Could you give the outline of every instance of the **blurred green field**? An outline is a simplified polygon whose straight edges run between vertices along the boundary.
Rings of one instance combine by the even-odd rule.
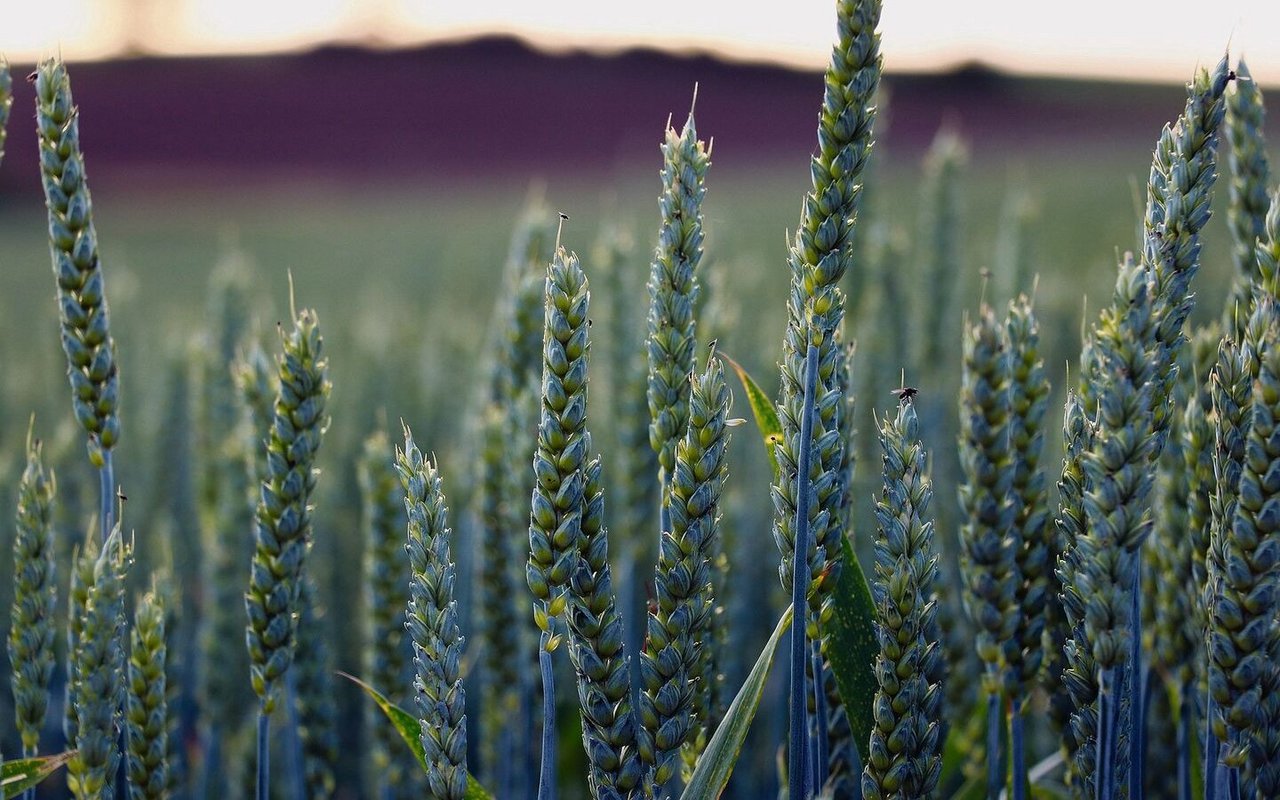
[[[266,332],[287,312],[288,273],[292,273],[299,303],[318,309],[333,358],[336,409],[372,399],[394,416],[412,414],[426,398],[443,402],[429,413],[451,427],[465,415],[458,389],[469,386],[482,349],[510,231],[531,192],[573,216],[564,233],[564,246],[579,252],[591,276],[590,250],[603,224],[619,224],[635,238],[634,269],[645,274],[656,223],[656,175],[615,178],[548,178],[544,187],[434,184],[429,180],[390,189],[329,184],[246,187],[242,190],[95,192],[94,203],[123,375],[125,435],[120,461],[127,466],[153,430],[154,393],[162,364],[198,336],[204,318],[208,276],[219,260],[239,254],[248,259],[262,292],[256,314]],[[1007,165],[977,161],[966,168],[961,189],[962,304],[973,309],[980,291],[978,270],[996,267],[1002,209],[1012,190],[1025,194],[1033,209],[1026,235],[1027,272],[1039,276],[1038,302],[1051,364],[1076,352],[1083,298],[1095,309],[1108,298],[1116,251],[1133,246],[1138,216],[1136,198],[1147,165],[1101,159],[1092,162]],[[780,343],[787,229],[795,225],[806,176],[802,164],[761,169],[748,179],[739,165],[730,181],[720,181],[713,162],[705,207],[707,268],[724,271],[726,303],[750,323],[728,332],[720,347],[758,370],[773,363]],[[0,207],[1,296],[0,345],[9,378],[0,384],[5,412],[25,421],[27,408],[58,416],[65,407],[53,291],[38,187]],[[868,213],[906,247],[904,316],[935,314],[917,252],[920,206],[918,165],[897,163],[891,158],[874,166]],[[1208,306],[1220,302],[1227,273],[1224,227],[1212,221],[1199,288]],[[373,365],[393,366],[402,396],[391,386],[366,386],[359,378]],[[6,444],[20,442],[25,432],[6,425],[0,434]],[[861,347],[874,347],[875,331],[857,327]],[[335,415],[335,430],[369,424]],[[928,401],[928,376],[917,376]]]
[[[273,326],[288,319],[290,272],[298,305],[317,308],[331,364],[332,424],[323,452],[315,537],[323,599],[330,609],[346,609],[358,595],[359,526],[353,458],[365,434],[381,424],[397,435],[399,418],[411,424],[424,451],[434,450],[443,461],[445,486],[463,520],[459,560],[468,565],[465,513],[473,475],[468,434],[509,236],[530,194],[571,215],[562,239],[593,277],[591,251],[604,227],[619,226],[633,238],[634,285],[643,284],[657,226],[658,149],[650,172],[618,176],[547,176],[543,187],[507,186],[490,178],[463,185],[423,179],[390,187],[317,182],[183,190],[181,179],[165,187],[96,191],[93,200],[121,369],[123,438],[115,462],[128,501],[124,514],[145,561],[168,549],[154,520],[171,467],[160,452],[174,411],[166,406],[173,375],[203,341],[210,274],[221,260],[245,258],[260,290],[253,313],[268,353],[279,350]],[[1078,357],[1084,300],[1090,322],[1109,298],[1117,252],[1135,244],[1147,162],[1100,151],[1095,159],[1007,165],[983,158],[965,165],[959,185],[957,301],[942,308],[930,276],[920,165],[894,159],[890,134],[885,159],[874,165],[862,228],[893,244],[895,258],[879,261],[900,283],[901,300],[886,308],[875,272],[861,275],[863,302],[849,312],[848,331],[859,343],[858,428],[872,430],[872,414],[892,407],[903,335],[909,348],[941,317],[945,352],[958,353],[960,311],[975,309],[983,289],[982,269],[995,271],[985,297],[1003,306],[1008,288],[1009,198],[1022,198],[1031,212],[1022,239],[1019,271],[1037,276],[1043,355],[1055,391],[1048,426],[1054,432],[1068,361]],[[68,540],[88,523],[76,485],[90,498],[92,480],[79,433],[72,429],[39,186],[0,205],[0,475],[13,487],[30,414],[46,439],[68,499],[58,533]],[[719,349],[744,363],[770,391],[775,391],[787,284],[786,242],[808,182],[805,163],[729,166],[723,181],[714,162],[707,179],[705,271],[719,308]],[[775,571],[765,461],[750,427],[736,429],[729,492],[733,531],[755,563],[730,565],[766,579]],[[1228,235],[1220,217],[1207,230],[1196,318],[1214,316],[1229,284]],[[954,419],[958,361],[950,357],[906,377],[919,390],[922,414]],[[609,317],[608,281],[598,280],[593,291],[594,374],[607,373],[612,338],[623,335]],[[330,615],[338,669],[359,670],[356,613]],[[602,451],[613,441],[613,397],[593,383],[590,421]],[[759,613],[759,631],[742,633],[745,653],[755,653],[775,610]],[[864,435],[859,474],[875,475],[879,458]],[[940,517],[954,514],[954,486],[938,485]],[[750,769],[771,775],[772,751],[757,749]],[[0,574],[11,574],[6,524],[0,542]],[[356,714],[361,700],[342,686],[343,714]],[[1061,446],[1051,434],[1044,462],[1052,471]],[[10,519],[14,491],[0,492],[0,510]],[[649,299],[639,290],[629,297],[642,318]],[[933,452],[951,454],[954,441],[930,441]],[[856,498],[863,523],[870,517],[866,492]],[[749,416],[740,395],[735,415]],[[92,141],[86,141],[92,186]]]

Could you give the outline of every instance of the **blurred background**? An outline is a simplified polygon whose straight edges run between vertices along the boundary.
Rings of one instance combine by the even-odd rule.
[[[300,304],[318,309],[335,384],[317,510],[316,567],[324,607],[359,608],[363,543],[356,457],[365,436],[381,427],[395,441],[404,418],[423,449],[438,453],[456,513],[463,575],[474,569],[475,403],[495,336],[491,325],[513,233],[530,208],[547,224],[557,210],[571,215],[562,236],[595,281],[592,413],[600,449],[620,448],[620,353],[638,351],[648,299],[643,287],[655,240],[663,127],[689,115],[696,84],[698,135],[714,142],[705,203],[704,340],[712,336],[774,393],[784,316],[787,232],[798,222],[834,26],[834,5],[826,0],[785,3],[414,2],[410,0],[60,0],[56,12],[39,3],[9,3],[0,16],[0,49],[13,65],[15,99],[0,177],[0,482],[0,510],[10,519],[29,415],[47,440],[66,500],[58,515],[66,553],[86,528],[94,484],[69,408],[46,240],[30,85],[23,79],[37,60],[59,53],[70,65],[122,373],[124,435],[116,462],[142,559],[199,577],[200,526],[172,499],[193,486],[199,469],[175,469],[175,439],[199,450],[222,433],[200,430],[199,373],[230,275],[243,276],[245,335],[276,353],[276,321],[287,322],[289,272]],[[962,313],[1035,289],[1045,363],[1054,386],[1045,464],[1057,463],[1057,413],[1083,326],[1109,298],[1118,251],[1136,247],[1150,153],[1162,126],[1182,111],[1184,82],[1231,47],[1265,89],[1280,85],[1280,5],[1267,1],[1085,0],[1061,7],[1007,0],[890,0],[884,5],[882,112],[859,232],[861,267],[850,279],[849,337],[859,341],[859,551],[867,552],[878,463],[872,415],[891,408],[901,369],[919,390],[935,465],[939,527],[955,529],[954,406]],[[732,532],[731,571],[776,586],[766,462],[750,428],[737,428],[726,515]],[[336,691],[342,743],[336,796],[366,797],[362,699],[344,682]],[[783,601],[729,595],[739,658],[725,667],[730,685],[740,683]],[[782,699],[770,706],[734,787],[739,797],[770,796]],[[1197,319],[1216,317],[1230,279],[1229,236],[1219,217],[1208,227]],[[358,613],[324,619],[335,667],[359,674],[365,642]],[[620,254],[598,280],[594,255],[604,240]],[[8,524],[0,526],[0,574],[12,574]],[[566,765],[566,797],[581,796],[581,769]],[[627,565],[641,585],[650,566],[641,547]],[[462,578],[462,606],[472,612],[472,580]],[[647,542],[648,531],[622,530],[615,537]],[[195,727],[184,745],[199,766]],[[571,732],[561,753],[581,757]],[[18,750],[4,729],[5,753]]]

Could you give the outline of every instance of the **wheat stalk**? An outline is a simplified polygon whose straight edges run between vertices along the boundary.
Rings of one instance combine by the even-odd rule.
[[[725,477],[725,454],[729,439],[726,426],[729,399],[720,362],[713,354],[704,373],[691,379],[688,427],[675,452],[674,468],[668,486],[669,531],[663,532],[654,579],[655,605],[649,614],[648,633],[640,669],[644,684],[640,715],[644,728],[640,752],[654,771],[654,782],[663,786],[675,773],[676,757],[683,747],[687,764],[697,759],[696,731],[707,726],[708,703],[697,700],[711,679],[708,662],[703,659],[710,635],[710,617],[714,607],[711,566],[719,531],[719,500]]]
[[[1064,460],[1058,487],[1060,499],[1056,523],[1060,539],[1055,574],[1060,591],[1061,621],[1049,627],[1054,645],[1047,667],[1051,695],[1050,713],[1062,729],[1062,740],[1067,762],[1067,782],[1077,796],[1092,797],[1096,764],[1097,698],[1096,666],[1084,632],[1086,599],[1080,579],[1083,567],[1079,544],[1087,532],[1085,497],[1089,487],[1083,467],[1083,455],[1092,449],[1096,426],[1086,415],[1081,397],[1069,391],[1064,411]]]
[[[1228,160],[1230,181],[1227,217],[1232,239],[1232,258],[1236,272],[1226,311],[1228,320],[1245,318],[1236,309],[1248,309],[1252,287],[1261,277],[1255,254],[1256,241],[1264,235],[1264,220],[1270,205],[1268,194],[1269,169],[1263,132],[1265,116],[1262,94],[1242,57],[1238,62],[1234,90],[1226,94],[1225,131],[1230,145]],[[1234,325],[1230,330],[1237,336],[1242,332]]]
[[[862,779],[862,793],[865,798],[928,797],[935,791],[941,773],[942,685],[934,680],[943,654],[937,638],[935,583],[938,571],[938,556],[929,509],[932,494],[914,406],[908,401],[901,404],[894,418],[885,417],[880,426],[883,486],[875,511],[880,532],[875,544],[876,556],[874,591],[877,609],[877,637],[880,648],[875,667],[878,689],[873,704],[874,726]]]
[[[819,153],[810,161],[812,186],[803,203],[801,219],[788,255],[791,276],[787,329],[784,336],[779,411],[782,433],[777,449],[780,477],[774,488],[774,538],[781,552],[780,575],[784,588],[791,589],[797,492],[799,449],[822,444],[813,464],[813,485],[821,490],[812,510],[810,550],[803,554],[808,569],[806,593],[815,622],[822,621],[823,607],[838,578],[841,565],[842,505],[847,502],[844,444],[836,432],[841,430],[842,400],[835,373],[845,353],[838,340],[846,303],[839,285],[852,264],[852,232],[862,189],[860,178],[870,155],[872,127],[876,113],[874,102],[881,72],[878,27],[881,7],[879,0],[841,0],[837,7],[837,39],[826,74],[826,90],[818,130]],[[811,443],[797,441],[803,411],[803,364],[809,345],[818,347],[818,385],[815,397],[818,414]]]
[[[408,550],[411,574],[406,625],[414,645],[416,672],[415,684],[421,727],[421,741],[425,751],[428,789],[436,800],[462,800],[467,785],[465,692],[460,674],[464,640],[460,632],[454,595],[455,569],[450,556],[448,511],[437,468],[423,457],[406,425],[404,448],[396,452],[396,466],[404,493],[408,524]]]
[[[140,599],[135,611],[128,668],[128,692],[125,709],[128,747],[127,760],[130,800],[158,800],[169,797],[171,786],[169,771],[169,730],[171,722],[168,702],[166,668],[167,662],[166,609],[164,601],[153,584],[153,589]]]
[[[132,557],[131,547],[123,541],[117,524],[92,563],[92,579],[85,584],[82,628],[73,655],[74,667],[69,680],[69,703],[75,707],[75,731],[69,743],[76,752],[67,765],[68,787],[77,800],[111,800],[115,795],[116,776],[120,760],[119,740],[123,724],[122,709],[126,696],[124,582]]]
[[[294,315],[294,329],[286,335],[281,331],[284,353],[278,365],[273,415],[266,441],[260,496],[256,514],[255,544],[245,605],[248,618],[246,642],[249,655],[251,684],[259,699],[257,800],[266,800],[270,781],[268,755],[269,715],[275,707],[281,685],[295,655],[305,565],[311,545],[311,501],[318,474],[314,461],[328,423],[324,408],[329,392],[328,369],[316,314],[308,308]]]
[[[54,665],[56,590],[52,513],[56,492],[56,480],[53,472],[44,467],[41,444],[29,430],[26,445],[26,464],[19,485],[13,553],[14,575],[14,595],[8,644],[15,723],[21,738],[24,757],[35,757],[48,706],[48,692]]]
[[[648,284],[650,307],[648,317],[648,383],[647,394],[650,416],[649,440],[664,475],[664,501],[675,465],[677,442],[688,424],[689,376],[693,370],[695,339],[694,307],[698,292],[696,269],[702,255],[702,206],[705,176],[709,163],[708,151],[697,135],[692,109],[679,133],[669,124],[661,147],[664,161],[661,173],[663,188],[659,201],[662,219]]]

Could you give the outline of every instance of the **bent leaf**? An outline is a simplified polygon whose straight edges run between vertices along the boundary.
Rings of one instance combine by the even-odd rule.
[[[876,611],[868,581],[847,537],[842,540],[843,565],[832,596],[833,612],[831,619],[823,624],[824,643],[841,700],[844,704],[855,742],[864,748],[870,739],[873,726],[873,702],[878,686],[874,673],[874,663],[879,650],[874,628]]]
[[[782,431],[780,421],[773,403],[741,365],[727,355],[720,353],[719,357],[734,371],[742,384],[758,428],[763,438],[775,481],[779,474],[779,467],[776,459],[775,446],[781,439]]]
[[[759,705],[769,671],[783,634],[789,629],[792,613],[789,606],[783,614],[743,685],[737,694],[696,765],[693,773],[681,796],[681,800],[713,800],[721,795],[732,773]]]
[[[8,761],[0,765],[0,784],[5,800],[16,797],[26,791],[32,789],[63,766],[76,754],[74,750],[51,756]]]
[[[420,722],[416,717],[393,703],[374,688],[361,680],[345,672],[337,672],[342,676],[353,682],[372,698],[411,750],[417,762],[425,772],[427,768],[425,751],[420,740]],[[493,797],[472,775],[468,774],[466,791],[464,795],[465,800],[493,800]]]

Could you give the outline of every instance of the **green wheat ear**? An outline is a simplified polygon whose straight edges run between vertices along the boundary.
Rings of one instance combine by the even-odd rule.
[[[304,783],[308,797],[331,797],[337,785],[335,770],[338,757],[338,723],[334,689],[334,667],[325,635],[324,617],[313,578],[307,574],[303,580],[301,603],[302,611],[298,626],[294,673],[292,677],[298,720],[298,736],[302,750]]]
[[[1270,660],[1280,649],[1280,631],[1274,623],[1278,605],[1273,533],[1275,507],[1280,498],[1275,479],[1280,458],[1280,320],[1274,301],[1265,298],[1258,306],[1248,328],[1262,327],[1233,360],[1225,347],[1216,371],[1212,397],[1218,422],[1217,472],[1218,488],[1208,560],[1208,585],[1206,592],[1210,626],[1207,642],[1210,657],[1209,686],[1217,717],[1214,721],[1219,739],[1230,748],[1224,763],[1243,768],[1248,762],[1251,739],[1265,740],[1266,732],[1259,713]]]
[[[126,700],[125,651],[125,578],[132,559],[132,547],[123,541],[120,527],[117,523],[93,563],[91,578],[85,587],[82,630],[74,653],[74,668],[69,701],[76,708],[76,731],[71,743],[77,754],[67,764],[68,787],[77,800],[111,800],[114,796],[115,777],[120,760],[119,739],[124,722],[122,711]]]
[[[1232,239],[1232,258],[1236,273],[1227,307],[1228,318],[1236,317],[1235,308],[1247,309],[1250,302],[1251,287],[1262,278],[1255,255],[1255,242],[1264,235],[1264,221],[1270,205],[1268,194],[1269,169],[1264,134],[1265,112],[1261,90],[1251,76],[1245,60],[1241,58],[1236,69],[1237,79],[1232,90],[1226,94],[1225,132],[1230,145],[1228,154],[1229,178],[1229,197],[1227,217]],[[1241,332],[1234,328],[1233,333],[1237,335]]]
[[[19,484],[13,554],[14,562],[14,596],[8,645],[15,720],[22,742],[24,756],[31,757],[37,754],[39,738],[48,709],[48,691],[54,667],[56,587],[52,514],[56,491],[55,475],[43,465],[41,443],[28,432],[27,462]]]
[[[589,349],[587,312],[590,298],[586,278],[575,255],[559,248],[547,272],[544,330],[542,405],[534,463],[535,487],[533,491],[529,532],[530,554],[525,574],[535,601],[535,621],[547,637],[544,644],[552,648],[559,642],[552,632],[552,621],[564,611],[567,585],[578,565],[581,549],[581,521],[584,505],[584,469],[591,447],[590,434],[586,428],[587,363]]]
[[[1049,622],[1049,641],[1054,645],[1046,665],[1046,687],[1050,693],[1050,716],[1062,731],[1062,743],[1067,762],[1066,782],[1078,795],[1091,796],[1096,763],[1097,685],[1095,662],[1084,633],[1086,595],[1082,591],[1082,557],[1079,545],[1088,530],[1084,499],[1089,487],[1083,468],[1083,455],[1092,449],[1096,426],[1086,415],[1081,397],[1070,391],[1064,409],[1063,439],[1064,455],[1058,488],[1060,499],[1056,525],[1058,534],[1055,576],[1060,590],[1060,605],[1050,607],[1054,613]]]
[[[676,450],[675,468],[669,484],[670,530],[663,532],[654,579],[655,604],[648,618],[648,634],[641,664],[644,694],[641,700],[641,718],[644,729],[640,749],[647,763],[654,767],[656,784],[663,785],[675,774],[676,757],[686,744],[696,757],[696,733],[708,723],[706,695],[711,677],[705,657],[713,607],[711,564],[719,531],[719,500],[725,478],[727,439],[728,392],[719,360],[712,355],[705,372],[691,380],[689,425]]]
[[[1043,639],[1049,580],[1052,528],[1049,520],[1045,477],[1039,466],[1044,443],[1044,420],[1050,388],[1039,352],[1039,327],[1031,300],[1022,295],[1010,302],[1005,325],[1010,361],[1010,405],[1009,432],[1014,471],[1011,489],[1015,492],[1015,559],[1020,580],[1016,592],[1016,604],[1021,609],[1016,635],[1005,649],[1007,683],[1021,700],[1028,698],[1042,666],[1044,654]]]
[[[125,713],[128,746],[127,761],[130,800],[160,800],[170,795],[168,735],[171,721],[167,697],[166,667],[167,663],[166,609],[162,594],[154,588],[139,600],[135,613],[128,669],[128,694]]]
[[[943,656],[936,621],[937,599],[934,588],[938,573],[938,555],[929,508],[933,496],[914,406],[908,401],[899,406],[895,418],[887,418],[880,424],[883,487],[875,511],[879,529],[873,590],[877,607],[877,636],[880,648],[875,667],[878,688],[873,706],[875,720],[862,779],[862,794],[870,800],[892,797],[928,797],[935,791],[941,773],[942,685],[932,679]]]
[[[249,620],[246,637],[250,659],[251,681],[265,714],[274,709],[282,678],[293,660],[305,564],[311,544],[311,501],[318,474],[314,461],[327,425],[325,406],[330,390],[328,366],[315,312],[303,309],[295,318],[293,330],[284,337],[284,354],[278,365],[278,390],[266,446],[266,470],[257,511],[256,541],[245,604]]]
[[[433,797],[443,800],[463,800],[467,783],[467,725],[461,668],[464,640],[459,630],[457,605],[454,598],[455,568],[450,556],[448,512],[437,468],[423,457],[406,426],[404,448],[396,453],[396,466],[404,493],[408,522],[408,551],[411,574],[406,625],[414,646],[417,675],[415,684],[421,727],[421,741],[425,754],[428,786]]]
[[[959,494],[967,518],[961,533],[961,565],[966,591],[964,598],[970,618],[977,629],[977,652],[985,666],[984,684],[989,695],[1002,692],[1001,672],[1005,665],[1004,647],[1016,634],[1021,613],[1015,602],[1020,583],[1014,534],[1017,506],[1012,502],[1015,471],[1009,431],[1011,370],[1006,338],[990,308],[983,305],[976,321],[965,326],[959,450],[965,479]]]
[[[35,82],[41,170],[48,215],[50,249],[57,286],[63,351],[67,357],[75,417],[88,435],[89,458],[95,467],[102,467],[119,438],[118,396],[119,392],[114,342],[110,334],[104,282],[79,136],[78,109],[74,106],[66,67],[61,61],[47,60],[37,68]]]
[[[662,220],[648,284],[650,307],[648,318],[648,380],[647,397],[651,421],[648,435],[668,484],[675,468],[676,447],[688,422],[689,378],[694,366],[695,330],[694,309],[698,292],[696,269],[701,259],[703,238],[701,205],[705,191],[704,181],[709,162],[707,149],[697,136],[692,110],[680,132],[668,125],[662,149],[664,164],[661,172],[663,188],[659,201]]]
[[[793,527],[797,502],[798,465],[801,448],[818,447],[811,470],[818,501],[813,504],[807,570],[810,623],[820,632],[822,618],[833,613],[828,601],[842,565],[841,546],[849,494],[841,419],[845,410],[838,373],[846,354],[840,340],[846,302],[840,285],[855,255],[852,234],[862,192],[861,182],[872,148],[872,127],[876,114],[875,98],[881,75],[878,26],[882,4],[877,0],[841,0],[837,7],[837,39],[825,76],[826,88],[817,131],[819,150],[810,163],[812,185],[804,200],[800,221],[788,254],[791,281],[787,304],[788,322],[784,336],[779,412],[782,434],[777,446],[779,479],[773,491],[775,513],[773,535],[781,554],[779,573],[784,588],[792,587],[795,538]],[[817,412],[811,442],[798,442],[804,393],[804,361],[810,344],[818,348],[818,379],[814,399]]]

